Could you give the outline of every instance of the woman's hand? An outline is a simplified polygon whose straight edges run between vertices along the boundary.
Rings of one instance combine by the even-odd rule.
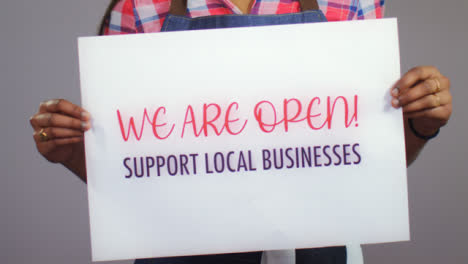
[[[451,116],[452,110],[452,96],[449,89],[450,85],[449,79],[440,73],[438,69],[432,66],[420,66],[412,69],[402,76],[392,89],[391,93],[393,97],[392,104],[395,108],[402,107],[405,119],[413,119],[414,128],[420,135],[429,136],[437,132],[439,128],[445,125]]]
[[[55,163],[62,163],[85,181],[84,141],[83,140],[84,132],[90,128],[90,117],[89,113],[80,107],[64,99],[51,99],[40,104],[38,112],[30,118],[30,123],[34,130],[33,136],[38,150],[48,161]]]
[[[392,97],[392,104],[394,108],[402,107],[405,120],[405,138],[407,167],[414,161],[429,138],[437,135],[439,128],[445,125],[448,121],[452,112],[452,97],[449,89],[450,85],[449,79],[441,74],[437,68],[430,66],[420,66],[412,69],[402,76],[402,77],[394,86],[391,91]]]

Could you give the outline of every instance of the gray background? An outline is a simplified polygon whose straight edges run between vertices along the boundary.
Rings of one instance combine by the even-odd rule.
[[[88,212],[86,185],[60,166],[49,164],[36,152],[28,120],[42,100],[61,97],[80,103],[76,38],[80,36],[93,35],[107,2],[91,0],[70,1],[48,0],[37,1],[27,0],[15,0],[2,3],[0,13],[0,37],[1,133],[0,234],[0,263],[91,263]],[[440,136],[428,144],[419,159],[408,171],[411,232],[412,242],[372,245],[364,246],[365,263],[404,263],[468,263],[468,185],[467,168],[468,105],[462,100],[468,96],[468,19],[466,15],[468,1],[460,0],[417,0],[405,1],[389,0],[387,4],[386,17],[398,16],[400,32],[402,71],[406,71],[415,65],[434,64],[452,80],[452,92],[454,96],[454,112],[448,125],[443,128]]]

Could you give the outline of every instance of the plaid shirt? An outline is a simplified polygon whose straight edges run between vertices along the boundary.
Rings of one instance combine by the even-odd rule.
[[[109,26],[105,29],[104,34],[109,35],[135,33],[159,32],[160,31],[165,18],[169,11],[171,0],[121,0],[112,11]],[[317,0],[320,8],[329,21],[381,18],[383,17],[385,0]],[[237,14],[243,14],[230,0],[188,0],[188,17],[197,17],[214,15]],[[298,0],[254,0],[250,14],[279,14],[300,12],[300,5]]]

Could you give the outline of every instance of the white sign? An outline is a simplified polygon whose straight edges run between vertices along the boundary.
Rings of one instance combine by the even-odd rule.
[[[395,19],[339,22],[249,28],[79,38],[79,48],[83,107],[92,114],[92,129],[86,133],[86,155],[93,261],[123,259],[330,246],[351,243],[373,243],[408,240],[409,234],[404,137],[401,111],[390,107],[389,89],[400,76],[397,24]]]

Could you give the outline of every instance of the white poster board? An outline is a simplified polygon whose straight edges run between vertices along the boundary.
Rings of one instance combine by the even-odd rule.
[[[373,243],[409,240],[409,234],[404,136],[401,110],[390,107],[389,89],[400,76],[397,25],[396,19],[308,24],[233,29],[79,38],[79,49],[83,107],[92,114],[92,128],[85,136],[93,261],[107,260],[329,246],[350,243]]]

